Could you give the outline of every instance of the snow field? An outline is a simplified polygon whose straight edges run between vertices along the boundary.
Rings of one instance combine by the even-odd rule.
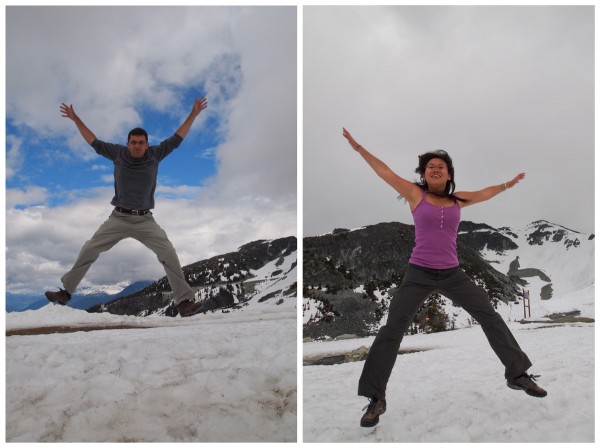
[[[441,333],[404,336],[402,349],[420,349],[426,351],[398,356],[387,390],[387,410],[375,428],[360,428],[359,422],[368,399],[357,396],[357,388],[364,361],[330,366],[304,366],[303,371],[303,407],[304,442],[570,442],[594,442],[594,324],[564,324],[559,326],[510,323],[509,327],[533,363],[530,373],[542,375],[537,382],[549,392],[546,398],[535,398],[506,387],[503,367],[490,347],[481,329],[476,327]],[[304,359],[342,353],[365,345],[370,348],[374,337],[334,342],[304,343]]]
[[[83,311],[50,305],[36,311],[7,314],[7,328],[34,327],[35,323],[81,325],[103,323],[154,324],[154,328],[99,331],[6,337],[6,438],[8,442],[295,442],[297,429],[296,318],[295,298],[290,298],[278,307],[266,303],[232,313],[208,313],[184,319],[161,317],[142,318],[108,315],[92,315]]]

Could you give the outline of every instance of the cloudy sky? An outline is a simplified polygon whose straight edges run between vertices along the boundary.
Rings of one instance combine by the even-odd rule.
[[[129,130],[140,125],[149,131],[151,145],[173,134],[190,111],[195,97],[207,96],[209,108],[199,116],[185,142],[160,165],[154,217],[172,239],[183,265],[233,250],[250,241],[297,235],[297,191],[297,20],[295,7],[7,7],[6,12],[6,280],[8,292],[37,292],[60,286],[59,277],[70,268],[82,246],[110,214],[113,191],[112,163],[98,156],[81,138],[73,123],[59,114],[60,102],[73,104],[76,112],[99,139],[124,144]],[[161,277],[165,274],[152,252],[133,240],[126,240],[100,257],[80,286],[101,285]]]
[[[303,145],[303,232],[305,236],[327,233],[337,227],[353,228],[380,222],[400,221],[413,224],[407,204],[397,200],[395,191],[377,177],[359,155],[353,151],[342,136],[342,127],[346,127],[358,142],[389,165],[399,176],[416,181],[417,155],[438,147],[449,152],[455,162],[457,190],[475,190],[508,181],[523,170],[527,178],[513,189],[492,200],[463,210],[462,219],[498,226],[523,226],[535,220],[545,219],[588,234],[594,230],[594,6],[564,7],[421,6],[357,7],[314,7],[305,7],[303,18]]]

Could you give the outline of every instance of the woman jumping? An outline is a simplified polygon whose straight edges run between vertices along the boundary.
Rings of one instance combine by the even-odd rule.
[[[450,156],[444,151],[439,150],[419,155],[419,165],[415,171],[421,176],[420,182],[412,183],[395,174],[388,166],[357,143],[347,130],[343,128],[343,135],[355,151],[359,153],[377,174],[403,197],[411,208],[415,226],[415,243],[402,284],[392,298],[386,325],[380,329],[371,347],[359,381],[358,395],[369,398],[370,402],[361,420],[361,427],[374,427],[386,409],[386,387],[394,365],[403,336],[423,302],[434,292],[438,292],[466,310],[481,326],[492,348],[505,367],[505,376],[508,387],[524,391],[533,397],[545,397],[548,393],[534,382],[534,377],[526,373],[532,364],[525,353],[521,349],[502,317],[494,310],[484,289],[476,285],[459,267],[456,244],[461,209],[490,199],[516,184],[526,176],[522,172],[509,182],[472,192],[455,192],[454,169]]]

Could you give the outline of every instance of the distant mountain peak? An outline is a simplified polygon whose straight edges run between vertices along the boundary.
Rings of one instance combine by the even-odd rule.
[[[532,222],[528,227],[532,226],[545,228],[552,227],[563,229],[573,233],[579,234],[583,234],[581,232],[574,230],[558,224],[545,220],[539,220]]]
[[[562,242],[567,248],[580,246],[582,236],[584,235],[579,232],[545,220],[538,220],[527,226],[527,240],[530,245],[540,245],[546,242]]]

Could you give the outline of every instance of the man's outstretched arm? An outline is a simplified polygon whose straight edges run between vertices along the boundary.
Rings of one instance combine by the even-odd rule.
[[[186,119],[176,132],[181,138],[185,138],[187,135],[193,123],[197,117],[203,110],[207,108],[207,101],[205,97],[194,100],[193,110],[192,110]]]
[[[90,145],[97,139],[93,132],[88,129],[87,127],[77,115],[74,110],[72,105],[68,106],[62,102],[60,109],[62,116],[71,119],[76,125],[80,133],[87,143]]]

